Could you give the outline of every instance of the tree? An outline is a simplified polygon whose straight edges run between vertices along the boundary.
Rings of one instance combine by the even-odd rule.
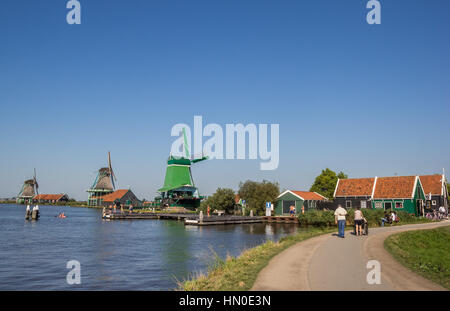
[[[349,177],[342,172],[336,173],[328,168],[324,169],[326,170],[322,170],[321,174],[316,177],[314,182],[310,189],[310,191],[318,193],[332,200],[334,192],[338,179],[346,179]]]
[[[244,183],[240,182],[238,193],[241,199],[246,200],[246,206],[258,214],[263,215],[265,212],[265,203],[270,202],[275,203],[276,200],[280,192],[279,188],[279,184],[275,182],[275,183],[264,180],[261,182],[257,182],[248,180]]]
[[[216,210],[224,210],[227,214],[231,214],[234,212],[235,202],[235,194],[233,190],[228,188],[218,188],[214,194],[206,199],[202,201],[200,208],[205,213],[209,204],[211,211]]]

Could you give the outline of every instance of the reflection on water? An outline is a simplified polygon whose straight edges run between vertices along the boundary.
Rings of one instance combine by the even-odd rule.
[[[102,221],[99,210],[69,207],[41,206],[41,218],[38,222],[24,221],[25,207],[13,205],[0,205],[0,259],[0,290],[164,290],[176,288],[176,280],[184,280],[195,272],[204,272],[211,261],[213,251],[223,258],[228,255],[237,256],[244,250],[260,244],[269,239],[274,240],[302,229],[290,224],[257,224],[214,226],[184,226],[183,222],[164,220],[134,220]],[[66,262],[74,259],[81,263],[81,285],[66,285]],[[67,216],[66,220],[54,217],[63,210]]]

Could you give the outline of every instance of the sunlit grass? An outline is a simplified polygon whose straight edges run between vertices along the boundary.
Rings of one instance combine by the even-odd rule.
[[[384,243],[386,249],[402,264],[422,276],[443,286],[450,290],[450,226],[440,228],[424,230],[409,231],[393,235],[386,239]]]

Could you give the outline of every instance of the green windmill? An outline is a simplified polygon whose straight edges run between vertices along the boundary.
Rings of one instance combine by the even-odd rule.
[[[163,207],[183,207],[187,209],[194,209],[200,206],[200,203],[203,197],[199,196],[198,190],[195,186],[190,165],[207,159],[207,156],[202,156],[201,158],[191,159],[189,152],[186,133],[183,127],[185,157],[177,157],[170,155],[167,162],[166,175],[165,174],[164,186],[157,191],[161,194],[162,204]]]

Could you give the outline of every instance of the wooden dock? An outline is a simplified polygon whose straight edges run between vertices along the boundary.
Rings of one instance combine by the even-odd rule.
[[[203,219],[200,219],[199,215],[190,213],[123,213],[117,212],[119,213],[108,213],[101,218],[108,220],[127,220],[150,219],[168,219],[173,220],[184,221],[185,225],[193,225],[197,226],[214,225],[238,224],[253,223],[263,223],[263,218],[259,216],[250,217],[240,216],[219,216],[213,215],[209,217],[204,215]]]
[[[214,225],[240,224],[261,223],[271,223],[294,224],[298,224],[299,222],[297,217],[283,216],[238,216],[228,215],[216,216],[218,215],[204,216],[201,220],[198,214],[188,213],[142,213],[136,212],[132,213],[124,212],[125,213],[118,212],[116,213],[108,213],[101,218],[108,220],[128,220],[151,219],[165,219],[183,221],[187,225],[201,226]]]
[[[298,218],[297,217],[285,216],[263,216],[263,221],[269,223],[275,223],[294,224],[298,224],[299,222]]]
[[[111,220],[121,220],[144,219],[164,219],[179,220],[183,220],[189,217],[198,217],[198,215],[190,213],[141,213],[137,212],[133,213],[126,212],[122,213],[118,212],[116,213],[108,213],[101,218]]]
[[[258,216],[251,217],[239,216],[211,216],[209,217],[205,216],[202,220],[198,217],[194,218],[187,218],[184,220],[186,225],[204,226],[211,225],[219,225],[236,224],[263,223],[262,217]]]

